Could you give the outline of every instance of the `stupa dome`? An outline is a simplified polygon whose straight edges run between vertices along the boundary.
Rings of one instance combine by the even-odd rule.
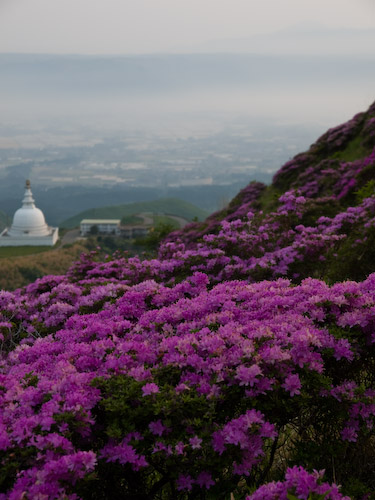
[[[22,203],[22,207],[16,211],[13,218],[13,222],[10,228],[5,228],[0,235],[0,247],[6,246],[10,247],[17,246],[53,246],[58,240],[58,227],[51,227],[47,225],[43,213],[40,209],[36,208],[32,194],[29,179],[26,182],[24,197]]]
[[[22,207],[15,212],[12,225],[8,232],[8,235],[13,237],[30,235],[28,236],[47,236],[51,234],[51,229],[47,225],[42,211],[35,207],[30,185],[30,181],[26,181],[25,192]]]

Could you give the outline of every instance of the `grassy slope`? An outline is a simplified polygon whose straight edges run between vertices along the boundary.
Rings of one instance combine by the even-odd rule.
[[[44,253],[38,253],[9,257],[0,258],[0,289],[12,290],[25,285],[47,274],[53,274],[57,275],[65,273],[70,266],[79,256],[83,252],[88,250],[81,244],[72,245],[74,246],[55,249],[49,249],[42,252]],[[36,250],[40,252],[40,248],[38,246]],[[28,247],[29,250],[33,251],[32,247]],[[26,247],[19,247],[24,249]]]
[[[154,222],[154,226],[162,224],[169,225],[175,229],[178,229],[180,226],[178,222],[174,219],[170,217],[164,215],[158,216],[160,215],[157,215],[153,217]]]
[[[140,202],[129,204],[96,208],[84,211],[72,217],[61,223],[60,227],[71,228],[79,226],[81,220],[85,218],[109,218],[120,219],[124,217],[128,217],[139,213],[146,212],[175,215],[191,221],[195,216],[199,219],[203,219],[207,216],[206,212],[190,203],[174,198],[158,199],[151,202]]]
[[[33,255],[51,250],[51,246],[18,246],[16,247],[0,247],[0,259],[7,258],[11,258],[21,256]]]

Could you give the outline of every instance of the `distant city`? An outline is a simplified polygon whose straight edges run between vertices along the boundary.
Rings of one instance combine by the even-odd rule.
[[[17,169],[22,165],[28,167],[30,174],[40,186],[51,187],[59,185],[111,186],[121,184],[128,186],[157,187],[173,187],[203,185],[228,185],[238,182],[248,182],[251,177],[269,182],[273,173],[285,161],[305,146],[309,135],[306,130],[302,133],[297,127],[284,129],[270,126],[266,129],[252,130],[243,125],[216,132],[174,137],[166,133],[129,132],[110,138],[81,134],[72,130],[71,135],[55,135],[52,144],[43,144],[43,133],[23,135],[20,131],[15,130],[12,137],[0,136],[0,178],[8,175],[10,169]],[[50,132],[46,138],[52,141]]]
[[[25,178],[31,178],[40,206],[51,214],[53,224],[73,215],[67,199],[68,194],[74,195],[81,191],[81,203],[76,206],[77,211],[92,207],[94,202],[91,196],[85,202],[86,193],[101,190],[102,196],[97,201],[98,206],[123,202],[173,196],[181,198],[196,204],[209,212],[221,208],[243,187],[253,180],[269,183],[274,172],[287,160],[306,148],[316,137],[318,130],[307,127],[268,125],[254,126],[242,119],[227,125],[205,130],[193,127],[173,131],[169,130],[116,131],[109,134],[88,127],[83,130],[73,126],[64,128],[45,126],[26,130],[19,124],[0,128],[0,210],[10,214],[19,201]],[[56,219],[54,210],[59,203],[65,203],[65,208]],[[55,189],[65,192],[60,201]],[[129,199],[129,189],[133,193]]]

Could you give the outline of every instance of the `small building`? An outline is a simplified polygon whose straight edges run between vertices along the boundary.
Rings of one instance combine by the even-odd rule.
[[[149,230],[148,228],[140,226],[136,226],[138,227],[134,227],[132,231],[132,234],[134,238],[140,237],[144,237],[148,234]]]
[[[97,232],[97,234],[107,234],[120,235],[120,227],[121,219],[83,219],[80,224],[80,231],[82,236],[87,236],[88,234],[92,234]]]
[[[126,239],[131,239],[133,236],[132,227],[128,226],[122,226],[121,229],[121,236]]]
[[[4,229],[0,235],[0,246],[53,246],[58,240],[58,227],[51,227],[47,225],[43,213],[40,209],[36,208],[31,190],[30,180],[27,180],[26,183],[24,197],[22,203],[22,207],[17,210],[14,215],[11,227]]]
[[[138,226],[129,225],[125,226],[121,226],[120,231],[121,229],[121,236],[126,239],[131,239],[143,237],[147,236],[147,235],[149,231],[149,227],[145,226]]]

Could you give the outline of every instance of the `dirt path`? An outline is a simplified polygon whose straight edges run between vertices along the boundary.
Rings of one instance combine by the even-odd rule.
[[[135,216],[143,219],[143,224],[146,225],[153,225],[153,221],[154,221],[153,217],[146,213],[138,213],[140,214],[135,214]]]
[[[61,240],[61,246],[63,246],[74,243],[80,236],[80,230],[78,229],[73,229],[75,230],[71,230],[64,234],[64,235]]]

